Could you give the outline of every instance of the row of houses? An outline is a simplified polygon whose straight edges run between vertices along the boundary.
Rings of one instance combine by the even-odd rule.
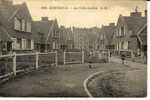
[[[42,17],[41,20],[37,21],[33,21],[33,20],[30,13],[26,3],[25,3],[14,5],[12,1],[10,0],[0,0],[0,55],[3,54],[9,53],[10,52],[14,52],[14,51],[18,53],[25,52],[30,52],[37,51],[42,52],[60,49],[72,49],[73,47],[73,37],[71,28],[65,28],[64,26],[60,26],[60,28],[56,19],[52,20],[49,20],[48,17]]]
[[[95,37],[96,39],[99,31],[99,28],[95,27],[91,28],[81,28],[73,27],[67,28],[63,26],[59,26],[57,20],[58,19],[50,20],[49,21],[48,17],[42,17],[41,20],[35,21],[34,22],[32,18],[26,3],[25,3],[14,5],[12,1],[10,0],[0,0],[0,49],[1,53],[12,52],[14,51],[18,53],[23,52],[32,52],[34,51],[45,52],[53,50],[64,50],[68,49],[69,50],[73,49],[82,50],[89,50],[93,48],[97,47],[97,41],[95,41]]]
[[[49,20],[48,17],[42,17],[41,20],[37,21],[33,21],[33,20],[30,13],[26,3],[25,3],[14,5],[12,1],[10,0],[0,0],[0,54],[3,54],[14,51],[19,53],[22,52],[29,52],[38,51],[42,52],[54,50],[59,50],[74,49],[91,51],[92,50],[100,50],[107,49],[116,51],[120,54],[120,51],[130,51],[134,52],[135,55],[145,55],[145,54],[147,50],[147,12],[145,9],[145,14],[143,17],[141,12],[137,11],[137,9],[136,8],[135,12],[131,12],[130,16],[124,16],[120,15],[118,19],[116,26],[115,23],[110,23],[108,26],[104,25],[103,24],[101,28],[96,27],[88,28],[83,28],[73,27],[67,28],[63,26],[59,26],[59,25],[56,19],[52,20]]]
[[[142,56],[146,55],[147,51],[147,10],[145,10],[144,15],[145,16],[142,16],[142,12],[139,12],[136,7],[135,11],[130,13],[130,16],[124,16],[120,15],[118,19],[116,26],[115,23],[111,23],[107,26],[102,26],[100,31],[98,40],[99,42],[99,49],[105,49],[114,50],[118,52],[119,54],[122,51],[132,51],[135,56]]]
[[[99,49],[96,47],[98,47],[98,43],[97,39],[98,35],[100,32],[100,28],[96,27],[86,28],[81,28],[73,27],[74,42],[74,48],[88,51],[95,50]]]
[[[33,34],[31,29],[32,25],[32,19],[26,4],[24,3],[20,5],[14,5],[13,6],[12,1],[8,0],[0,0],[0,29],[1,27],[0,34],[1,32],[0,39],[0,51],[4,51],[0,53],[5,53],[7,51],[17,50],[15,51],[24,50],[30,50],[34,49],[34,40],[32,36]]]

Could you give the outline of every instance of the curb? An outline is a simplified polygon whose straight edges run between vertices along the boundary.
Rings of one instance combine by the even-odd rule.
[[[94,97],[90,92],[88,89],[88,86],[87,86],[90,81],[97,76],[102,73],[104,73],[104,71],[100,71],[102,72],[97,72],[91,75],[86,79],[84,80],[83,85],[84,89],[86,93],[89,97]]]

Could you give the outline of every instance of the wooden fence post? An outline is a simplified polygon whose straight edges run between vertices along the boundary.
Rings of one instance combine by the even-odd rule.
[[[36,52],[36,71],[39,67],[39,54],[40,53]]]
[[[64,50],[64,64],[66,64],[66,52]]]
[[[82,53],[82,64],[84,64],[84,55],[85,55],[83,50]]]
[[[56,68],[58,64],[58,55],[56,50],[56,57],[55,58],[56,62],[55,60],[56,64]]]
[[[13,73],[15,77],[16,75],[16,53],[14,51],[13,56]]]

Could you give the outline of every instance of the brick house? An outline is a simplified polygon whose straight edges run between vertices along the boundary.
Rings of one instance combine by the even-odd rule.
[[[114,35],[114,38],[115,48],[118,52],[123,51],[132,51],[134,55],[140,55],[140,42],[137,35],[138,33],[137,29],[138,30],[140,30],[142,26],[144,26],[147,22],[147,18],[145,13],[145,16],[142,16],[140,11],[139,13],[136,8],[136,11],[135,12],[131,12],[130,16],[124,16],[120,15],[118,19],[117,25],[116,32]]]
[[[34,37],[35,41],[35,49],[42,52],[46,51],[50,51],[53,50],[58,49],[60,48],[59,39],[59,27],[57,21],[58,20],[49,20],[48,17],[42,17],[40,21],[34,21],[33,24]]]
[[[29,52],[33,50],[34,48],[34,41],[32,35],[33,37],[32,30],[32,19],[30,13],[26,4],[27,3],[17,4],[19,5],[14,5],[11,0],[1,0],[0,5],[0,12],[2,16],[6,19],[5,24],[8,24],[4,27],[8,29],[7,30],[12,41],[13,41],[12,44],[12,50],[16,52]]]

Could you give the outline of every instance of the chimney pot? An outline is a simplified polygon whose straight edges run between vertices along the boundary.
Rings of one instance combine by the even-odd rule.
[[[42,17],[42,21],[48,21],[48,17]]]

